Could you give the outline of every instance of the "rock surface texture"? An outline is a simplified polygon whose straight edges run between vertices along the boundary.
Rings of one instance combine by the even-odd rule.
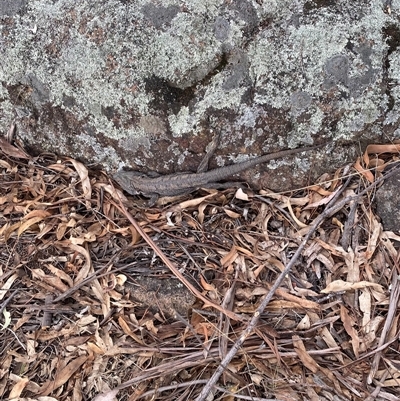
[[[0,71],[0,131],[6,133],[12,121],[16,123],[19,137],[35,151],[50,151],[69,155],[114,171],[125,166],[139,171],[155,170],[161,173],[195,170],[215,132],[222,132],[222,142],[211,167],[216,167],[277,150],[309,145],[333,139],[338,143],[388,141],[399,138],[400,99],[400,1],[289,1],[211,0],[197,1],[106,0],[101,2],[62,0],[50,2],[43,0],[3,0],[0,5],[1,52]],[[314,173],[342,164],[359,150],[357,145],[354,149],[336,148],[296,158],[296,169],[287,161],[272,163],[267,173],[261,175],[263,185],[282,188],[304,183],[311,166]],[[255,176],[244,173],[242,177],[252,181]]]
[[[396,233],[400,233],[400,196],[399,192],[400,184],[400,174],[399,172],[387,179],[381,187],[377,190],[376,197],[377,212],[381,219],[384,230],[389,231],[393,231]]]

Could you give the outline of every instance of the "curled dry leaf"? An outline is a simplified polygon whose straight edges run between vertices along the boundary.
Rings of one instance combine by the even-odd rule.
[[[63,173],[63,175],[70,177],[73,173],[74,175],[74,170],[68,166],[63,163],[59,162],[57,163],[48,165],[47,168],[54,171],[58,172]]]
[[[11,315],[9,311],[6,310],[8,309],[4,309],[3,312],[4,322],[2,323],[0,323],[0,327],[1,325],[0,331],[2,331],[9,327],[9,326],[11,322]]]
[[[380,284],[372,283],[374,282],[363,281],[352,283],[341,280],[335,280],[327,285],[325,289],[321,290],[321,293],[326,293],[346,291],[350,291],[358,289],[362,289],[368,287],[374,287],[377,291],[378,289],[382,292],[383,292],[383,288]]]
[[[359,357],[360,339],[357,332],[354,327],[356,323],[355,321],[349,313],[349,311],[342,305],[341,304],[340,310],[340,314],[343,325],[347,333],[351,338],[351,343],[353,350],[354,353],[357,359]]]
[[[244,192],[242,188],[239,187],[236,192],[235,194],[235,198],[245,201],[247,201],[249,200],[249,196]]]
[[[316,208],[320,206],[328,204],[329,202],[336,194],[340,189],[340,186],[338,189],[333,192],[328,192],[327,196],[326,196],[322,198],[316,202],[311,203],[304,208],[304,210],[315,208]]]
[[[205,218],[205,211],[208,205],[206,202],[203,202],[199,204],[198,209],[198,214],[199,212],[198,218],[200,223],[203,223]]]
[[[74,281],[75,286],[76,285],[78,284],[86,278],[90,270],[91,266],[91,259],[89,253],[84,247],[77,245],[73,244],[71,241],[67,240],[62,240],[64,241],[60,241],[55,245],[58,247],[63,248],[66,250],[70,250],[77,253],[82,255],[84,258],[84,264],[80,269]]]
[[[39,393],[40,394],[45,396],[51,394],[54,390],[58,388],[67,382],[74,373],[85,363],[88,358],[87,356],[81,356],[69,362],[66,366],[61,368],[56,371],[55,375],[54,380],[44,384]]]
[[[277,267],[280,270],[278,271],[283,271],[285,267],[283,263],[279,260],[275,258],[268,258],[266,262]]]
[[[180,203],[177,206],[173,207],[173,210],[184,210],[189,208],[194,207],[200,204],[206,200],[214,197],[215,195],[213,194],[209,194],[211,195],[208,195],[201,197],[194,198]]]
[[[9,163],[5,160],[1,160],[0,158],[0,167],[6,169],[7,171],[11,171],[12,167],[10,163]]]
[[[383,230],[382,225],[382,224],[378,222],[376,218],[372,217],[371,224],[372,234],[369,239],[368,243],[368,247],[366,251],[365,252],[365,256],[367,260],[370,260],[376,249],[380,240],[381,234]]]
[[[121,198],[122,202],[128,202],[128,200],[121,190],[117,189],[113,185],[104,183],[105,182],[97,182],[94,184],[94,188],[103,190],[112,196],[113,199],[118,202]]]
[[[20,397],[21,394],[29,382],[29,378],[22,378],[18,377],[18,380],[16,384],[14,385],[12,390],[9,396],[9,398],[14,399],[12,398]]]
[[[291,204],[291,205],[302,206],[304,206],[309,203],[310,198],[308,197],[310,196],[298,197],[294,198],[289,196],[278,193],[276,193],[269,191],[262,190],[261,189],[260,194],[267,196],[270,198],[280,201],[282,204],[286,205],[289,200]]]
[[[17,235],[19,236],[25,231],[33,226],[43,220],[43,217],[41,216],[37,216],[22,222],[21,223],[20,227],[18,229]],[[37,231],[38,231],[38,229],[34,230]]]
[[[332,223],[339,227],[341,231],[342,232],[343,232],[344,226],[344,224],[335,217],[333,218],[332,219]]]
[[[10,144],[4,137],[0,136],[0,147],[3,153],[9,156],[14,157],[18,159],[23,159],[27,160],[31,159],[31,157],[25,153],[25,152],[18,148]]]
[[[18,274],[12,274],[3,284],[1,287],[0,292],[0,301],[5,297],[10,289],[14,283],[18,278]]]
[[[294,335],[293,338],[294,349],[297,354],[302,362],[303,362],[304,366],[310,370],[314,373],[318,373],[319,367],[316,361],[310,356],[305,347],[303,342],[298,335]]]
[[[293,210],[292,206],[290,202],[290,198],[288,198],[287,201],[287,207],[289,211],[292,218],[299,227],[302,228],[308,227],[308,225],[304,223],[303,223],[299,220],[298,219],[295,214]]]
[[[362,167],[360,158],[358,158],[354,166],[357,171],[361,174],[370,182],[374,182],[375,178],[373,172],[367,169],[372,168],[381,173],[385,168],[387,164],[382,159],[375,157],[371,159],[369,155],[374,154],[372,155],[387,153],[393,153],[398,154],[400,151],[400,144],[371,144],[367,146],[367,147],[363,155],[363,161],[366,168]]]
[[[229,209],[225,207],[224,210],[225,213],[230,217],[236,219],[236,218],[240,218],[241,216],[240,214]]]
[[[400,151],[400,144],[394,144],[390,143],[392,144],[372,144],[368,145],[364,154],[367,155],[371,154],[392,153],[399,153]]]
[[[360,309],[363,314],[363,318],[362,320],[363,324],[362,326],[364,331],[367,327],[371,320],[371,296],[370,292],[366,290],[362,290],[360,295],[359,298]]]
[[[53,275],[46,274],[42,269],[35,269],[31,271],[34,278],[38,278],[40,281],[49,285],[53,288],[61,293],[62,293],[68,290],[69,288],[60,278]]]
[[[232,247],[229,253],[226,254],[221,260],[221,265],[224,267],[226,267],[233,263],[234,261],[238,256],[237,250],[236,247]]]
[[[83,195],[85,199],[91,199],[92,193],[91,185],[89,177],[87,168],[80,162],[77,161],[73,159],[68,159],[74,166],[80,178],[83,191]]]
[[[360,163],[360,158],[357,158],[356,162],[354,164],[355,169],[371,183],[374,182],[374,176],[370,170],[363,167]]]
[[[212,284],[207,283],[203,277],[204,276],[200,276],[200,278],[201,284],[204,290],[214,292],[216,293],[217,292],[215,288]]]
[[[51,214],[49,211],[45,210],[35,209],[37,210],[33,210],[24,216],[24,220],[30,219],[36,217],[40,217],[43,219],[45,219],[47,217],[51,216]]]

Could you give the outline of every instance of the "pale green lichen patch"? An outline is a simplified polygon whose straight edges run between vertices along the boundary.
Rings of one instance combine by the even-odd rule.
[[[247,0],[163,1],[137,0],[133,2],[113,0],[98,2],[63,0],[55,2],[34,0],[5,2],[0,8],[1,49],[3,56],[0,68],[0,130],[5,132],[16,115],[21,126],[20,135],[28,142],[36,141],[43,148],[97,161],[102,159],[98,152],[105,151],[108,169],[124,163],[152,168],[182,166],[193,154],[197,157],[206,144],[197,144],[188,152],[188,137],[210,140],[212,136],[203,134],[213,129],[223,132],[223,150],[234,154],[240,149],[255,154],[274,147],[290,147],[313,143],[316,138],[338,138],[349,140],[362,134],[373,137],[378,129],[367,128],[384,119],[388,132],[398,120],[400,90],[397,85],[399,80],[398,21],[376,0],[363,4],[356,2],[275,1],[259,2]]]

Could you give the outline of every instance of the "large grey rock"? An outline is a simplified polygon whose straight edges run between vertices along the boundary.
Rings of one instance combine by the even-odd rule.
[[[381,219],[385,231],[392,231],[399,235],[400,231],[400,172],[396,172],[395,174],[388,178],[376,192],[376,200],[377,212]]]
[[[240,160],[235,156],[241,152],[253,156],[281,149],[331,139],[344,142],[389,140],[399,137],[400,57],[398,48],[400,32],[397,16],[400,9],[400,0],[392,0],[390,9],[381,1],[269,1],[231,0],[180,1],[106,0],[101,2],[62,0],[51,2],[43,0],[6,1],[0,4],[1,53],[0,70],[0,129],[4,133],[15,118],[20,138],[35,151],[46,150],[69,155],[102,165],[110,171],[125,166],[156,170],[162,173],[195,169],[213,135],[212,129],[223,133],[221,150],[213,166]],[[264,185],[282,187],[304,183],[311,165],[313,174],[340,164],[353,155],[343,149],[318,156],[298,158],[296,170],[286,163],[286,181],[276,172],[262,175]]]

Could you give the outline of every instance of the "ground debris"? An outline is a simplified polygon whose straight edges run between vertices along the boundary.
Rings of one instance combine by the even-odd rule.
[[[48,154],[34,157],[2,139],[0,202],[0,399],[70,400],[91,399],[100,394],[111,401],[118,392],[118,400],[156,399],[160,400],[195,399],[223,358],[243,331],[262,298],[271,288],[328,202],[337,194],[337,202],[358,192],[378,177],[383,166],[391,161],[388,153],[379,164],[380,171],[370,171],[366,155],[352,167],[321,178],[318,183],[288,195],[264,191],[257,195],[234,190],[198,192],[198,197],[177,200],[167,206],[149,209],[134,198],[126,199],[102,171],[89,171],[81,162]],[[358,202],[350,202],[320,225],[285,280],[263,312],[257,325],[231,361],[213,390],[214,398],[302,400],[316,399],[367,400],[395,400],[400,388],[398,303],[400,293],[398,235],[383,230],[368,193]],[[118,206],[121,200],[142,229],[157,245],[165,255],[210,303],[206,304],[178,281]],[[236,320],[213,308],[213,304],[242,317]],[[392,148],[380,148],[381,152],[395,152]]]

